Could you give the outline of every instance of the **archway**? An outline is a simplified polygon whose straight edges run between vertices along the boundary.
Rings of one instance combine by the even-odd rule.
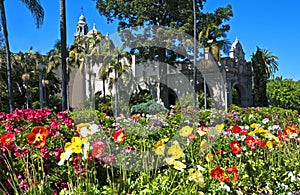
[[[248,106],[247,102],[248,98],[248,96],[246,88],[243,83],[235,83],[232,88],[231,90],[232,98],[232,103],[239,106],[243,107],[247,107]]]

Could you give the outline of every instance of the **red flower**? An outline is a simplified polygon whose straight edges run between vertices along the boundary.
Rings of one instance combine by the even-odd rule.
[[[255,142],[255,139],[251,136],[247,136],[245,140],[246,145],[250,146],[250,147],[254,146]]]
[[[263,141],[261,140],[259,140],[257,141],[257,142],[261,149],[262,148],[267,144]]]
[[[240,134],[247,135],[248,134],[248,130],[246,128],[242,128],[244,129],[241,129]]]
[[[27,135],[26,139],[30,144],[34,145],[35,148],[43,148],[46,144],[46,139],[49,134],[49,132],[45,127],[41,126],[37,126],[32,129],[32,133]]]
[[[0,142],[4,144],[8,144],[15,140],[15,134],[11,133],[7,133],[9,134],[2,134]]]
[[[116,131],[113,133],[114,140],[116,143],[120,143],[124,141],[126,136],[126,131],[120,130]]]
[[[235,135],[236,134],[240,133],[242,129],[240,128],[242,127],[237,126],[233,126],[232,131]]]
[[[236,166],[234,165],[230,168],[226,168],[226,172],[229,174],[233,174],[234,180],[238,180],[239,176],[238,175],[238,170]]]
[[[230,145],[231,149],[234,154],[240,154],[242,150],[241,147],[241,146],[238,140],[235,140],[231,142]]]
[[[283,133],[282,131],[278,131],[278,137],[284,140],[285,141],[289,141],[289,139],[288,135]]]
[[[216,167],[212,169],[210,173],[210,176],[215,179],[222,181],[226,180],[225,179],[224,174],[224,170],[219,167]]]

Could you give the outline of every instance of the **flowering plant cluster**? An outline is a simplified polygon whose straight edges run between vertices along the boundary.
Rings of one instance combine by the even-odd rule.
[[[251,194],[255,193],[270,194],[291,193],[298,192],[300,188],[300,142],[299,127],[300,119],[298,114],[293,112],[276,108],[243,108],[233,107],[224,114],[224,121],[216,124],[222,112],[193,110],[184,114],[172,112],[167,115],[150,115],[136,114],[129,117],[122,116],[115,118],[108,116],[103,113],[98,113],[99,121],[81,122],[77,123],[72,117],[76,113],[64,112],[54,113],[48,109],[34,110],[16,110],[10,114],[0,113],[0,175],[0,191],[4,194],[131,194],[165,194],[169,193],[184,194]]]

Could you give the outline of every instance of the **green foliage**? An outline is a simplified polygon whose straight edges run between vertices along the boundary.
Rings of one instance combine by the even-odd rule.
[[[267,90],[272,106],[282,107],[282,108],[295,110],[300,111],[300,85],[290,79],[283,79],[280,77],[276,77],[275,79],[271,80],[267,83]]]
[[[105,113],[110,116],[112,116],[113,115],[112,108],[111,104],[112,102],[111,96],[107,95],[104,97],[96,96],[95,99],[95,109],[99,111],[100,112]]]
[[[267,74],[265,70],[265,62],[263,57],[263,53],[261,49],[257,47],[256,53],[252,55],[251,62],[252,63],[254,79],[253,80],[254,84],[253,91],[253,102],[254,106],[261,106],[259,107],[267,106],[268,104],[266,90],[267,78],[268,80]]]
[[[138,113],[143,114],[141,113],[148,114],[166,113],[167,113],[168,109],[164,107],[164,105],[155,101],[156,100],[149,100],[149,101],[132,106],[130,111],[131,111],[132,114],[136,114]]]

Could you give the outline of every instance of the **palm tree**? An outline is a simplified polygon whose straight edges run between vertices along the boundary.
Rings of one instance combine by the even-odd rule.
[[[93,96],[92,91],[92,76],[93,72],[92,71],[94,66],[98,64],[99,60],[100,53],[99,52],[99,46],[102,36],[96,36],[94,37],[87,37],[79,38],[75,39],[74,43],[70,48],[68,62],[79,69],[79,72],[82,73],[83,79],[83,89],[84,93],[86,90],[86,86],[85,82],[86,78],[86,73],[88,73],[88,79],[89,97],[91,101]]]
[[[127,72],[130,70],[131,58],[130,54],[126,52],[122,52],[122,54],[116,47],[112,52],[104,57],[102,67],[99,74],[100,79],[107,79],[109,83],[109,87],[110,91],[113,87],[115,90],[115,116],[118,116],[118,97],[119,93],[118,88],[118,79],[122,74]],[[113,78],[109,77],[112,73],[113,74]]]
[[[273,54],[269,49],[261,49],[262,53],[262,56],[265,62],[265,70],[268,78],[269,78],[274,75],[275,72],[278,71],[278,65],[279,65],[278,61],[278,57]]]
[[[61,55],[62,73],[62,109],[63,111],[68,109],[68,94],[67,90],[68,86],[67,71],[67,61],[66,63],[67,56],[67,52],[66,43],[67,39],[66,34],[66,11],[65,0],[60,0],[60,27],[61,45]]]
[[[11,62],[10,51],[8,35],[5,10],[4,1],[5,0],[0,0],[0,1],[1,21],[3,29],[4,38],[5,40],[6,57],[7,71],[8,87],[9,103],[10,111],[11,113],[14,109],[13,90],[12,86],[11,67]],[[44,11],[38,0],[19,0],[23,3],[24,3],[32,14],[35,20],[36,20],[36,25],[38,29],[42,24],[44,19]]]

